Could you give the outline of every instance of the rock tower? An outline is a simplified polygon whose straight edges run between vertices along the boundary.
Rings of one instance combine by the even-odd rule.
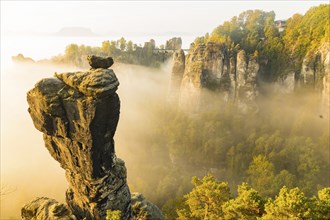
[[[22,219],[85,219],[89,220],[100,219],[105,219],[107,210],[121,210],[121,219],[132,219],[131,196],[126,179],[126,170],[124,161],[116,157],[113,138],[116,130],[120,112],[120,101],[116,92],[119,82],[113,70],[107,69],[113,62],[111,58],[103,60],[94,57],[88,60],[92,68],[85,72],[71,72],[56,74],[54,78],[43,79],[37,83],[33,89],[28,92],[27,99],[29,106],[28,110],[33,121],[35,128],[43,133],[45,145],[53,158],[58,161],[65,172],[69,187],[66,193],[66,199],[67,205],[61,204],[52,199],[44,198],[39,198],[22,207]]]

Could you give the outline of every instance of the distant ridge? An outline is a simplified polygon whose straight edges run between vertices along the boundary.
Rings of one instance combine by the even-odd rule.
[[[90,36],[88,37],[95,36],[99,36],[99,35],[93,32],[90,28],[80,27],[64,27],[59,30],[59,31],[52,34],[52,35],[59,36]]]

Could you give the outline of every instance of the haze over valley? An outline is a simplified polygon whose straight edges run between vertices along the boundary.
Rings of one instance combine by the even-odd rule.
[[[326,219],[330,209],[330,163],[329,120],[330,66],[328,2],[307,1],[286,3],[253,1],[241,2],[172,2],[168,3],[126,2],[81,2],[74,9],[72,3],[39,2],[40,9],[35,9],[36,3],[1,2],[1,219],[21,219],[21,208],[26,214],[34,206],[30,202],[37,197],[46,197],[57,200],[56,205],[63,208],[62,214],[69,219],[73,216],[90,219],[114,218],[137,218],[182,219],[224,219],[257,218],[266,219],[287,218]],[[90,62],[90,55],[113,58],[114,64],[99,68],[93,67],[98,61]],[[118,109],[106,107],[108,97],[112,106],[119,105],[120,114],[117,128],[113,121]],[[107,118],[109,114],[110,131],[103,131],[101,116]],[[114,187],[127,185],[128,192],[112,189],[107,177]],[[72,151],[66,152],[62,139],[72,143]],[[100,151],[104,155],[110,154],[109,160],[95,159]],[[288,210],[286,203],[301,204],[296,210]],[[56,10],[64,7],[61,19],[48,8]],[[100,126],[88,122],[90,116],[100,121]],[[45,21],[38,20],[38,14],[50,14]],[[26,16],[26,21],[14,18],[19,12]],[[89,204],[88,195],[95,200],[96,208]],[[81,160],[85,163],[85,173],[80,173]],[[89,136],[95,141],[90,145],[83,135]],[[76,142],[91,150],[75,148]],[[40,205],[40,210],[51,210],[50,206]],[[83,16],[87,11],[93,15],[89,20]],[[109,72],[112,78],[101,78]],[[106,191],[109,201],[102,199]],[[88,190],[96,181],[99,185]],[[43,83],[50,86],[43,91]],[[116,89],[107,91],[113,84]],[[62,105],[57,110],[58,99]],[[100,143],[96,140],[102,132]],[[113,195],[117,196],[115,200],[109,199]],[[93,152],[99,145],[101,150]],[[127,168],[127,181],[124,172]],[[44,106],[42,100],[50,106]]]

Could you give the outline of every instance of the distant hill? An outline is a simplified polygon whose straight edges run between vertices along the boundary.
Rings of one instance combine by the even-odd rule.
[[[53,35],[60,36],[93,36],[98,36],[98,34],[94,33],[90,28],[78,27],[65,27],[59,30],[59,31],[54,33]]]

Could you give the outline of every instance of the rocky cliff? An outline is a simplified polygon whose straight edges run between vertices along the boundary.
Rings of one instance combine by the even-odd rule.
[[[167,50],[180,50],[182,46],[182,39],[179,37],[175,37],[173,38],[172,38],[166,41],[165,48]]]
[[[173,63],[171,75],[170,84],[170,88],[168,98],[170,103],[176,105],[177,105],[178,100],[180,93],[180,87],[185,68],[185,55],[183,50],[180,50],[173,53]]]
[[[33,89],[28,92],[27,99],[29,106],[28,110],[35,126],[39,131],[43,132],[45,145],[53,158],[58,161],[65,171],[69,186],[66,195],[67,205],[59,204],[55,201],[50,199],[36,199],[22,208],[22,219],[87,219],[105,219],[107,210],[121,210],[121,219],[133,219],[131,195],[126,180],[127,174],[124,161],[116,157],[113,138],[117,127],[120,111],[120,101],[116,91],[119,85],[118,80],[113,70],[105,69],[113,64],[112,59],[101,59],[95,58],[89,60],[92,67],[103,65],[94,62],[105,62],[104,68],[91,69],[84,72],[72,72],[55,74],[55,78],[43,79],[37,83]],[[56,216],[57,210],[62,210],[57,218],[48,216]],[[152,216],[153,212],[148,214]],[[46,214],[40,215],[41,212]]]
[[[243,112],[258,110],[257,98],[262,91],[258,84],[263,84],[260,75],[267,75],[263,67],[267,61],[258,61],[256,56],[252,55],[248,55],[242,50],[235,52],[231,51],[223,44],[209,42],[205,44],[193,45],[184,60],[185,64],[180,66],[180,70],[183,74],[180,86],[179,103],[179,108],[185,111],[192,112],[197,112],[213,104],[209,98],[217,94],[217,99],[222,99],[223,103],[234,102]],[[329,44],[325,43],[312,54],[305,57],[300,72],[295,72],[288,67],[271,85],[273,94],[288,94],[292,93],[298,88],[302,88],[311,89],[319,93],[321,97],[322,109],[325,115],[329,115],[329,105],[330,65],[329,59],[330,55],[329,48]],[[179,77],[173,77],[181,74],[175,74],[172,69],[172,83],[170,93],[172,96],[178,91],[174,85],[178,84]],[[183,60],[176,55],[173,70]]]
[[[247,56],[244,51],[240,51],[237,53],[230,53],[224,44],[218,44],[210,42],[205,45],[201,44],[193,47],[186,57],[183,78],[181,84],[181,89],[179,105],[181,109],[194,112],[199,111],[202,106],[204,107],[210,105],[205,97],[210,95],[210,93],[221,93],[225,101],[231,100],[236,101],[245,109],[249,106],[253,106],[257,95],[256,84],[257,76],[259,69],[259,64],[253,59]]]
[[[320,94],[321,100],[320,108],[322,113],[325,117],[329,118],[330,100],[330,47],[329,42],[326,42],[322,44],[321,43],[320,47],[313,51],[310,51],[306,57],[304,58],[300,74],[299,86],[305,88],[310,88]]]

